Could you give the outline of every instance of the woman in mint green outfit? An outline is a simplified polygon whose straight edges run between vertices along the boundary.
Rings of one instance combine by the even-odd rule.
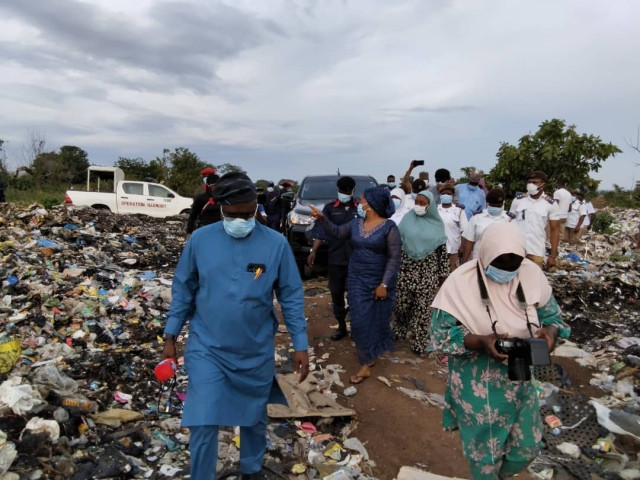
[[[550,352],[558,337],[567,338],[571,329],[561,320],[561,313],[545,275],[539,267],[525,258],[525,243],[514,225],[501,223],[488,226],[479,248],[479,257],[456,269],[442,286],[432,305],[433,309],[431,335],[435,348],[449,354],[449,377],[443,421],[445,429],[460,429],[464,453],[468,461],[473,479],[497,479],[514,475],[526,467],[536,456],[540,448],[543,432],[536,390],[531,380],[512,381],[508,377],[507,357],[496,350],[495,343],[498,338],[536,338],[545,340]]]

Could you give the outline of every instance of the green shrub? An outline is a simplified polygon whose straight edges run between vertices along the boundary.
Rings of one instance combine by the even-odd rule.
[[[45,209],[49,209],[54,206],[63,204],[63,198],[59,197],[54,197],[48,196],[46,197],[42,197],[38,199],[38,202],[43,205]]]
[[[607,212],[597,212],[593,224],[593,229],[596,233],[611,234],[615,232],[615,230],[612,225],[615,219],[614,216]]]

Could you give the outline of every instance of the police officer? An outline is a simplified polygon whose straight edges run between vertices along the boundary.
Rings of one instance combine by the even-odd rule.
[[[280,190],[275,188],[274,182],[268,183],[265,206],[265,212],[267,216],[267,225],[271,228],[277,231],[280,231],[281,217],[281,205]]]
[[[312,267],[315,261],[317,250],[324,242],[319,238],[326,238],[325,242],[328,247],[328,259],[329,287],[332,299],[334,317],[338,322],[338,330],[331,335],[331,340],[339,340],[347,336],[345,296],[346,290],[348,266],[351,249],[349,241],[326,237],[322,229],[315,226],[310,233],[315,242],[307,260],[307,264]],[[323,215],[333,223],[337,225],[343,225],[349,223],[358,216],[357,211],[357,202],[352,198],[356,183],[354,179],[344,175],[337,180],[338,195],[335,201],[327,203],[323,209]]]

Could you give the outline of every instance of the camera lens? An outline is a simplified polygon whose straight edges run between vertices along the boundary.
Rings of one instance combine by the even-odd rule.
[[[512,381],[527,381],[531,379],[531,373],[527,359],[521,356],[517,356],[513,354],[509,355],[508,362],[508,378]]]

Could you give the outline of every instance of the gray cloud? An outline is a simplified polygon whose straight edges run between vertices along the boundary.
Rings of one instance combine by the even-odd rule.
[[[129,18],[102,10],[97,6],[75,0],[23,0],[3,3],[1,9],[39,31],[40,48],[36,51],[29,45],[4,42],[2,56],[31,68],[59,69],[65,67],[96,73],[108,73],[109,78],[130,85],[125,75],[116,73],[114,67],[127,67],[169,77],[174,86],[186,87],[201,92],[210,91],[216,79],[216,69],[220,62],[264,43],[273,35],[284,35],[273,21],[261,19],[232,7],[215,2],[208,2],[200,5],[180,2],[159,2],[151,7],[148,23],[138,24]]]

